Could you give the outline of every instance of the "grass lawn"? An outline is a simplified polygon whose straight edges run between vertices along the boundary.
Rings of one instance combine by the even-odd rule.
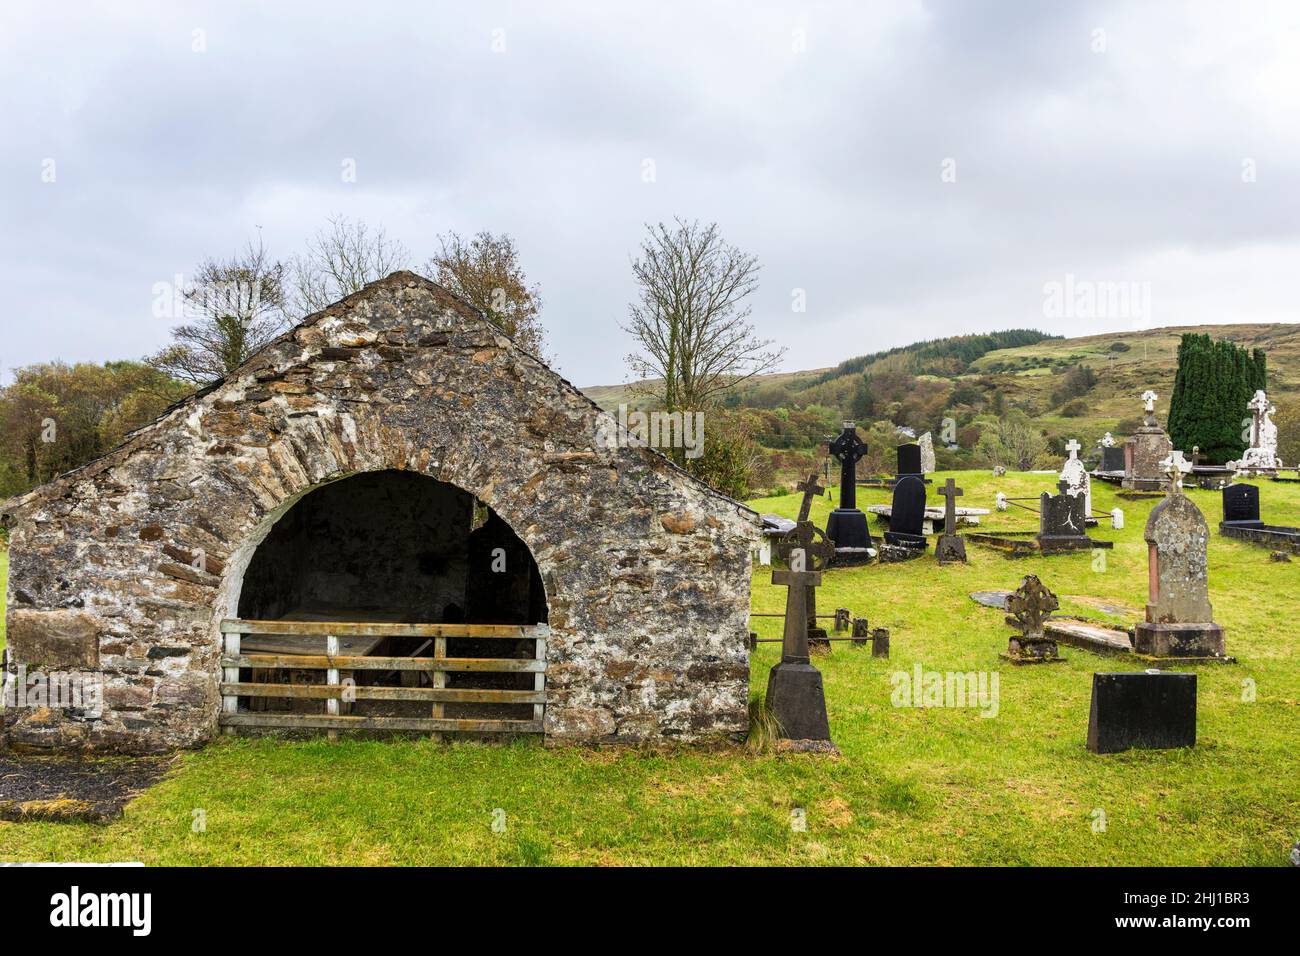
[[[1084,750],[1092,672],[1136,667],[1066,647],[1067,664],[1015,668],[998,659],[1010,633],[1000,613],[974,604],[969,591],[1017,586],[1021,575],[1035,571],[1061,596],[1065,613],[1099,613],[1065,595],[1101,598],[1139,610],[1145,602],[1146,552],[1141,531],[1153,502],[1117,502],[1111,485],[1094,486],[1094,508],[1125,507],[1127,528],[1094,532],[1117,543],[1100,568],[1088,554],[1017,562],[971,546],[969,566],[940,568],[929,558],[911,563],[829,572],[818,598],[823,612],[841,605],[893,632],[890,661],[840,643],[830,657],[819,657],[839,759],[730,753],[546,750],[534,742],[492,746],[397,742],[286,743],[225,738],[201,751],[182,755],[168,779],[129,805],[124,819],[110,826],[0,822],[0,860],[140,860],[156,864],[1238,864],[1281,865],[1300,834],[1300,628],[1295,617],[1300,564],[1273,563],[1265,550],[1211,536],[1211,598],[1238,665],[1199,667],[1198,747],[1189,750],[1094,756]],[[893,707],[891,673],[924,670],[997,672],[1000,694],[996,717],[982,717],[978,709]],[[991,507],[996,490],[1027,497],[1054,486],[1054,475],[958,474],[967,505]],[[1300,525],[1300,487],[1263,482],[1261,507],[1270,522]],[[765,569],[754,571],[754,610],[781,610],[785,596]],[[763,643],[753,659],[753,687],[763,688],[779,645]],[[1031,528],[1037,518],[1016,510],[986,518],[986,528]],[[755,508],[794,516],[799,500],[792,496],[754,501]],[[1219,517],[1218,493],[1190,492],[1214,527]],[[779,636],[778,619],[755,619],[762,636]],[[886,501],[887,492],[863,490],[860,505]],[[823,524],[830,504],[821,500],[813,518]],[[201,809],[206,830],[191,827]]]

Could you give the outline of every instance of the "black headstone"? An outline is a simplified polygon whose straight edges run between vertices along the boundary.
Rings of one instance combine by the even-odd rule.
[[[1259,491],[1257,486],[1249,484],[1232,484],[1222,490],[1223,521],[1234,526],[1247,527],[1264,527],[1260,518]]]
[[[1103,447],[1100,470],[1106,472],[1123,472],[1125,468],[1125,452],[1123,446]]]
[[[922,475],[921,452],[920,444],[909,443],[898,446],[897,451],[897,475],[901,477],[905,475]]]
[[[1196,673],[1126,672],[1126,673],[1094,673],[1087,742],[1087,749],[1094,753],[1113,753],[1133,748],[1159,749],[1194,746],[1196,741]]]
[[[885,535],[886,543],[922,548],[927,547],[928,543],[922,532],[926,505],[926,486],[920,475],[903,475],[894,486],[889,530]]]
[[[1086,534],[1085,496],[1066,493],[1051,495],[1044,493],[1040,500],[1040,537],[1053,538],[1085,538]]]

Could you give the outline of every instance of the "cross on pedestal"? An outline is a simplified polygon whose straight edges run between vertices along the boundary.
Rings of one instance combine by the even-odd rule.
[[[810,659],[808,641],[807,592],[821,583],[821,572],[816,570],[789,570],[773,569],[772,584],[776,586],[784,585],[788,588],[783,636],[783,663],[808,663]],[[792,564],[802,567],[804,563],[802,549],[797,548],[791,553]]]
[[[1165,475],[1169,477],[1170,482],[1169,489],[1171,493],[1183,491],[1183,476],[1192,470],[1192,464],[1186,460],[1182,450],[1174,450],[1160,463]]]
[[[856,464],[867,453],[869,446],[858,437],[854,421],[846,421],[840,435],[830,442],[827,450],[841,463],[840,509],[848,510],[856,508]]]
[[[819,484],[817,472],[813,471],[805,481],[797,484],[796,488],[803,492],[803,496],[798,517],[798,522],[808,521],[813,497],[819,495],[827,489]]]
[[[964,490],[956,486],[954,478],[948,478],[943,488],[938,493],[946,499],[945,508],[945,535],[954,535],[956,528],[956,498],[964,495]]]
[[[1159,396],[1153,390],[1148,389],[1141,395],[1141,399],[1145,404],[1145,410],[1148,415],[1154,413],[1155,407],[1155,403]]]
[[[1075,439],[1073,437],[1065,446],[1071,460],[1077,459],[1077,453],[1082,447],[1080,443]]]

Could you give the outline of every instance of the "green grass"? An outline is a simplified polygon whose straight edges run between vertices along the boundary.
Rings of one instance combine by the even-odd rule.
[[[938,568],[932,560],[830,572],[818,597],[823,612],[844,606],[893,632],[890,661],[844,644],[816,662],[824,675],[833,736],[843,755],[840,759],[727,752],[546,749],[534,742],[497,746],[396,742],[285,743],[225,738],[201,751],[183,754],[168,779],[133,802],[115,825],[0,823],[0,860],[138,860],[158,864],[1129,864],[1282,864],[1300,833],[1300,678],[1295,593],[1300,564],[1273,563],[1265,550],[1211,536],[1211,596],[1237,666],[1200,667],[1197,748],[1094,756],[1084,750],[1092,672],[1135,667],[1066,647],[1067,664],[1014,668],[999,659],[1009,632],[1000,615],[969,600],[971,590],[1016,587],[1022,574],[1036,571],[1059,595],[1092,596],[1139,609],[1145,601],[1146,559],[1141,530],[1153,502],[1121,502],[1128,519],[1124,531],[1097,530],[1117,543],[1099,571],[1088,554],[1016,562],[971,546],[969,566]],[[984,719],[976,709],[898,708],[891,705],[891,675],[920,663],[925,670],[997,671],[1001,684],[998,716]],[[991,507],[996,490],[1027,497],[1051,486],[1052,475],[958,474],[965,504]],[[1277,523],[1300,523],[1300,487],[1261,484],[1264,514]],[[765,568],[754,574],[754,609],[781,610],[784,598]],[[753,660],[753,688],[762,690],[778,645],[761,644]],[[1035,517],[1016,511],[989,516],[988,528],[1030,528]],[[794,515],[797,497],[754,501],[761,510]],[[1192,491],[1213,527],[1218,518],[1218,494]],[[1097,486],[1094,507],[1106,511],[1116,503],[1111,486]],[[755,619],[762,636],[779,635],[777,619]],[[195,809],[205,811],[206,832],[191,832]],[[885,501],[884,491],[862,491],[861,505]],[[1095,614],[1084,603],[1062,601],[1067,612]],[[824,522],[830,503],[820,500],[813,517]],[[1246,681],[1255,682],[1255,702],[1242,699]],[[504,811],[504,832],[492,829],[496,809]],[[790,826],[802,810],[806,833]]]

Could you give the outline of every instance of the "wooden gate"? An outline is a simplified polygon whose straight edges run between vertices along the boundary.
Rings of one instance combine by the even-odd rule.
[[[544,711],[547,625],[423,624],[317,621],[270,621],[227,619],[221,625],[223,640],[220,725],[229,734],[241,728],[497,733],[542,733]],[[448,657],[449,639],[495,639],[532,642],[531,657]],[[447,687],[449,673],[533,674],[531,690]],[[448,718],[443,715],[446,704],[532,705],[531,719]],[[415,701],[429,706],[428,716],[374,716],[349,713],[356,701]],[[267,699],[324,702],[324,713],[270,713],[253,711],[247,704]],[[388,638],[420,638],[432,656],[377,656],[367,653]],[[358,672],[427,674],[432,686],[382,686],[358,682]],[[315,683],[288,682],[284,674],[309,672]]]

